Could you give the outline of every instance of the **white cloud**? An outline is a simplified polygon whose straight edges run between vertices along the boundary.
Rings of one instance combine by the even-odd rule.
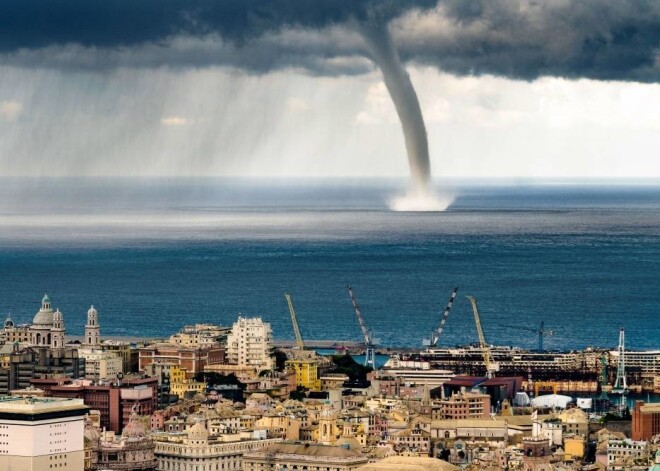
[[[307,101],[301,98],[297,97],[289,97],[286,101],[286,106],[289,111],[296,112],[304,112],[309,110],[310,106]]]
[[[0,103],[0,116],[6,121],[15,121],[18,117],[22,111],[23,107],[21,103],[14,101],[4,101]]]
[[[184,117],[178,116],[168,116],[170,117],[165,117],[161,119],[161,124],[165,125],[166,126],[185,126],[191,123],[192,122],[188,119]]]
[[[356,124],[371,125],[398,123],[398,119],[395,108],[392,102],[384,82],[378,81],[370,85],[364,98],[363,107],[356,115],[354,120]]]

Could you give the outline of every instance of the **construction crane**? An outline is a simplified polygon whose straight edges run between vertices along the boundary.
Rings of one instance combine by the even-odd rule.
[[[629,392],[627,384],[625,366],[625,332],[623,328],[621,328],[619,338],[617,365],[617,375],[611,393],[625,395]]]
[[[540,352],[544,351],[543,344],[543,340],[545,336],[550,336],[554,335],[554,331],[544,328],[544,322],[541,322],[540,327],[537,329],[521,326],[507,326],[510,328],[532,332],[536,333],[538,336],[538,346],[537,351]]]
[[[455,287],[452,292],[448,303],[446,306],[441,319],[438,325],[431,335],[431,338],[423,341],[423,345],[431,347],[436,347],[439,339],[444,329],[445,324],[447,320],[451,309],[458,291],[458,287]]]
[[[363,335],[365,343],[365,360],[364,365],[372,367],[374,369],[376,368],[375,361],[375,346],[378,344],[379,340],[373,338],[371,331],[367,327],[365,321],[355,297],[351,286],[348,286],[347,288],[354,309],[358,319],[359,325]]]
[[[491,379],[494,375],[494,372],[499,369],[499,365],[494,362],[489,348],[486,342],[482,327],[478,310],[477,301],[475,297],[469,295],[465,297],[470,301],[473,310],[475,323],[483,356],[486,369],[486,376]]]
[[[296,340],[296,345],[299,350],[304,350],[305,345],[301,335],[291,297],[288,293],[285,293],[285,297],[287,301],[290,314],[293,326],[293,328]]]

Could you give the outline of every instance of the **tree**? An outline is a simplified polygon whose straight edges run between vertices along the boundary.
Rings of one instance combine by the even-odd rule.
[[[274,359],[275,357],[276,370],[280,372],[284,370],[285,366],[285,362],[286,362],[288,358],[285,352],[281,350],[277,349],[275,349],[273,353]]]
[[[351,382],[364,382],[368,373],[372,371],[372,368],[358,364],[350,355],[333,355],[332,360],[336,367],[333,371],[335,373],[339,373],[346,374]]]
[[[222,375],[216,372],[200,372],[195,375],[195,381],[201,382],[205,382],[208,386],[219,385],[237,385],[240,389],[245,389],[246,385],[239,380],[233,372],[227,375]]]

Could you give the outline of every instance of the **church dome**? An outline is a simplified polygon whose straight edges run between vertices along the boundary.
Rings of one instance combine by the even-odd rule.
[[[92,315],[96,315],[97,314],[97,310],[93,307],[93,304],[87,312],[88,316]]]
[[[208,432],[205,426],[199,421],[189,429],[188,434],[188,439],[190,440],[203,441],[208,439]]]
[[[355,437],[351,436],[342,436],[337,440],[336,445],[337,446],[352,450],[360,451],[362,448],[360,443]]]
[[[51,306],[50,300],[47,294],[45,294],[42,300],[41,308],[36,314],[33,320],[33,325],[38,326],[52,326],[53,322],[53,316],[54,312]]]

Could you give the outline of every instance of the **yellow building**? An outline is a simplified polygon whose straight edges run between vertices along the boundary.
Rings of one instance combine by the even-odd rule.
[[[573,435],[564,437],[564,448],[565,454],[567,459],[580,459],[584,456],[585,452],[585,437],[582,435]]]
[[[302,424],[300,420],[286,416],[265,416],[255,421],[254,430],[266,430],[269,438],[283,438],[283,439],[296,441],[300,439],[300,429]]]
[[[180,399],[187,395],[204,394],[206,386],[204,382],[198,382],[193,379],[188,379],[187,374],[187,370],[178,366],[172,366],[170,369],[170,393],[177,395]]]
[[[321,385],[319,377],[318,378],[319,361],[315,359],[295,359],[286,361],[286,366],[294,370],[296,374],[296,384],[297,386],[312,390],[319,390]]]

